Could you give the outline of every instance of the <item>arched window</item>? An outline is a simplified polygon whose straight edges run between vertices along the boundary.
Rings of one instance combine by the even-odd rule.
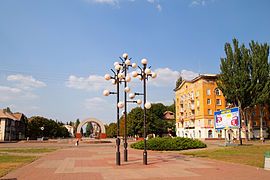
[[[208,133],[208,138],[212,138],[213,137],[212,130],[209,130]]]

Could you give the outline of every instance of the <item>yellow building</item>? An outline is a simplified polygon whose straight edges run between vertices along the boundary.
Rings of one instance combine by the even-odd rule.
[[[225,99],[221,91],[217,87],[216,81],[218,76],[214,74],[204,74],[197,77],[190,81],[184,80],[175,91],[176,99],[176,130],[177,136],[181,137],[198,138],[216,138],[226,136],[222,135],[222,131],[216,131],[214,127],[214,112],[220,110],[225,109],[226,105]]]

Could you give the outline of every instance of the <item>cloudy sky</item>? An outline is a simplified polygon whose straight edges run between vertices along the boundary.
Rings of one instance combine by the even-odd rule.
[[[235,36],[241,43],[247,44],[252,40],[270,43],[270,10],[270,1],[266,0],[172,0],[0,0],[0,108],[10,107],[12,111],[24,112],[28,117],[39,115],[65,122],[74,120],[78,118],[82,120],[89,117],[95,117],[106,123],[116,121],[116,96],[103,97],[102,93],[104,89],[114,90],[114,86],[104,80],[104,74],[109,73],[115,61],[119,61],[119,57],[126,51],[135,63],[140,64],[141,58],[147,58],[152,70],[158,74],[158,79],[148,81],[148,100],[152,102],[161,102],[168,105],[173,103],[175,81],[180,74],[189,80],[200,73],[219,73],[220,58],[224,56],[224,44],[231,41]],[[141,92],[141,82],[133,79],[129,86],[133,91]]]

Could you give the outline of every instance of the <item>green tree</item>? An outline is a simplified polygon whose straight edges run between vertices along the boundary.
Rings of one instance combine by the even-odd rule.
[[[68,130],[60,124],[63,124],[61,123],[57,123],[56,121],[42,117],[38,116],[34,116],[29,119],[27,129],[27,136],[31,138],[31,139],[35,139],[39,137],[47,137],[51,138],[62,137],[68,137],[69,135]]]
[[[177,80],[176,83],[175,89],[176,89],[180,86],[183,81],[183,79],[181,75],[180,75]]]
[[[146,115],[146,122],[147,134],[149,134],[153,133],[157,135],[161,136],[168,133],[168,129],[173,129],[175,132],[175,121],[173,121],[169,122],[163,119],[164,113],[166,111],[168,111],[168,108],[173,109],[173,105],[169,106],[170,107],[165,106],[161,103],[156,103],[158,104],[152,104],[152,106],[149,111],[148,109]],[[143,109],[139,107],[137,107],[133,109],[128,113],[127,122],[127,127],[128,135],[132,135],[132,136],[136,135],[143,136],[144,129],[143,126],[144,116]]]
[[[225,97],[227,102],[233,103],[234,105],[238,106],[241,111],[250,105],[251,101],[250,92],[251,79],[250,81],[250,63],[249,50],[243,45],[239,46],[238,40],[233,39],[233,47],[228,43],[225,44],[225,48],[226,58],[221,58],[221,63],[220,68],[221,72],[219,76],[217,84],[218,84],[218,88],[222,91]],[[239,129],[239,134],[240,144],[242,144],[241,133],[241,125]]]
[[[9,107],[5,108],[4,111],[6,111],[8,113],[12,113],[12,112]]]
[[[80,122],[79,118],[78,120],[77,118],[76,120],[73,127],[74,127],[74,132],[75,136],[77,132],[77,127],[79,126]]]
[[[134,108],[128,113],[127,118],[127,134],[132,136],[137,135],[142,136],[143,134],[143,117],[144,117],[143,113],[143,109],[139,107],[135,107],[137,108]]]
[[[262,140],[264,139],[263,134],[263,114],[265,111],[266,104],[270,105],[269,104],[270,100],[270,80],[269,82],[270,76],[269,78],[270,71],[268,59],[269,53],[269,45],[265,43],[266,44],[260,44],[257,42],[252,41],[250,44],[251,68],[251,90],[250,94],[252,97],[252,105],[254,105],[258,106],[260,113],[259,112],[260,120],[260,137]]]
[[[109,125],[105,125],[107,137],[111,138],[116,137],[117,137],[117,124],[115,123],[110,123]]]
[[[87,137],[91,136],[89,135],[93,133],[93,127],[91,122],[89,122],[88,124],[87,122],[86,130],[85,135],[86,133],[86,137]]]
[[[171,112],[175,113],[175,100],[174,103],[172,105],[168,106],[166,106],[167,110],[167,111],[171,111]]]

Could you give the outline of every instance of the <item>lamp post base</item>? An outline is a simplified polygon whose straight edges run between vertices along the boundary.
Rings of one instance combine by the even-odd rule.
[[[127,159],[128,155],[127,149],[125,149],[124,152],[124,161],[127,162],[128,161],[128,157]]]
[[[120,152],[116,152],[116,165],[120,166]]]
[[[146,165],[147,165],[147,152],[145,150],[143,153],[143,164]]]
[[[127,162],[128,160],[128,152],[127,147],[128,145],[125,141],[124,146],[124,161]]]
[[[119,137],[117,137],[116,142],[117,149],[116,154],[116,165],[119,165],[120,167],[120,141]]]

